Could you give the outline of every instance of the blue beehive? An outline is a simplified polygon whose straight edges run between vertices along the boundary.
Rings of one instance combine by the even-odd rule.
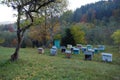
[[[105,46],[103,45],[98,45],[98,50],[103,51],[105,50]]]
[[[82,52],[83,54],[86,50],[87,52],[87,47],[82,47]]]
[[[73,51],[74,54],[80,54],[80,50],[78,48],[74,48]]]

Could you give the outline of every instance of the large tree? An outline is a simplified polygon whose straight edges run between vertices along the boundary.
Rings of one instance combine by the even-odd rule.
[[[2,2],[6,4],[14,9],[18,10],[17,11],[17,32],[16,30],[17,34],[17,45],[14,53],[13,54],[12,56],[11,54],[11,61],[14,61],[18,59],[18,55],[21,44],[24,37],[24,35],[25,31],[31,27],[34,23],[34,16],[35,14],[39,14],[41,8],[47,6],[53,2],[55,2],[55,0],[3,0]],[[22,24],[24,25],[21,25]]]
[[[77,25],[74,25],[70,28],[71,32],[71,33],[73,36],[75,43],[76,44],[85,44],[86,42],[85,38],[85,34],[83,30],[81,29],[80,25],[76,24]]]
[[[71,33],[71,32],[70,28],[66,28],[65,33],[62,37],[61,44],[63,46],[67,46],[67,44],[70,44],[74,46],[76,45],[75,42],[74,37]]]
[[[39,21],[39,22],[36,27],[35,27],[31,29],[33,31],[30,31],[30,37],[35,39],[41,42],[42,44],[42,46],[47,47],[49,46],[47,45],[51,45],[49,44],[53,45],[53,39],[55,34],[59,32],[60,29],[59,20],[58,20],[60,15],[65,11],[66,11],[67,4],[67,0],[57,0],[56,2],[45,7],[41,9],[42,14],[41,19],[42,17],[42,21]]]
[[[111,35],[113,36],[111,36],[116,44],[120,45],[120,29],[116,31]]]
[[[117,44],[119,47],[119,54],[120,52],[120,29],[116,31],[112,34],[111,38],[112,37],[116,45]]]

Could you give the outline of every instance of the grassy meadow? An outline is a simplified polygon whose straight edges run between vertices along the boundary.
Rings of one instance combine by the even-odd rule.
[[[50,56],[49,49],[46,49],[44,54],[38,54],[37,48],[25,48],[20,50],[19,58],[18,60],[14,62],[9,62],[10,56],[14,51],[16,49],[12,48],[8,48],[0,47],[0,80],[120,80],[120,52],[119,54],[117,48],[109,46],[107,46],[105,52],[108,52],[113,54],[113,61],[110,63],[102,62],[101,59],[101,51],[99,54],[95,54],[92,60],[93,61],[86,61],[85,62],[83,53],[77,54],[72,55],[72,58],[70,59],[65,58],[65,54],[63,54],[59,51],[57,56]]]

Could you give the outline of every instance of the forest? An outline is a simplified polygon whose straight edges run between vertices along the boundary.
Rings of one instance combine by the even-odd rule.
[[[68,45],[66,44],[71,44],[75,46],[77,44],[91,44],[96,45],[101,44],[110,45],[114,45],[114,41],[115,42],[112,36],[115,32],[119,31],[120,27],[120,0],[109,0],[107,1],[101,1],[94,3],[88,4],[76,9],[77,10],[73,11],[65,9],[66,10],[62,13],[61,13],[54,15],[57,11],[50,12],[50,10],[47,10],[43,9],[44,14],[38,19],[38,18],[35,19],[36,21],[35,25],[28,30],[26,32],[23,41],[21,45],[22,48],[29,47],[41,47],[39,46],[49,47],[52,45],[54,40],[58,39],[61,41],[61,45],[64,46]],[[16,23],[12,24],[1,24],[0,27],[0,45],[6,47],[15,47],[17,43],[16,34]],[[120,32],[119,33],[120,35]]]

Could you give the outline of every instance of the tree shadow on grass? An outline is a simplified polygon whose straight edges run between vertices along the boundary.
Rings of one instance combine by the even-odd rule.
[[[0,61],[0,68],[8,66],[11,66],[15,64],[20,66],[21,65],[28,63],[30,62],[25,60],[19,59],[15,61],[14,62],[9,59],[8,60],[4,60]]]
[[[2,60],[0,63],[0,67],[2,67],[10,65],[11,63],[10,59],[6,60]]]

